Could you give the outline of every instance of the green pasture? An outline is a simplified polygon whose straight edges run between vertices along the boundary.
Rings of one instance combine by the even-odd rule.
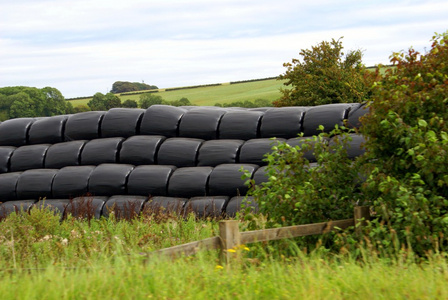
[[[182,89],[171,91],[165,91],[165,89],[161,89],[155,94],[161,96],[164,100],[171,101],[179,100],[184,97],[188,98],[192,104],[203,106],[213,106],[217,103],[221,103],[221,104],[239,101],[243,102],[247,100],[252,101],[259,99],[266,99],[272,101],[276,100],[281,96],[280,89],[283,85],[284,81],[271,79],[267,80],[238,83],[234,84],[226,83],[216,86],[208,86],[193,88]],[[74,100],[70,100],[73,106],[86,105],[92,98],[85,98],[87,99]],[[134,95],[119,95],[122,102],[129,99],[134,100],[138,102],[140,94]]]

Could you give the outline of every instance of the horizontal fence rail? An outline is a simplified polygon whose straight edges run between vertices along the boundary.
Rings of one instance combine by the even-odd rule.
[[[354,219],[339,220],[310,224],[292,226],[252,231],[240,232],[238,226],[239,222],[236,220],[227,220],[219,222],[220,235],[205,239],[154,251],[146,254],[147,257],[152,257],[160,255],[167,256],[173,258],[181,256],[188,256],[196,254],[199,250],[212,250],[221,249],[221,258],[223,262],[228,263],[232,258],[232,253],[227,250],[236,248],[241,245],[253,243],[284,239],[290,238],[328,233],[336,229],[345,229],[351,226],[355,226],[355,230],[359,234],[362,228],[370,218],[370,211],[369,207],[363,206],[358,206],[354,208]]]

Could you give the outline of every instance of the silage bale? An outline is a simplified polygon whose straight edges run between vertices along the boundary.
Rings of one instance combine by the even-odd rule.
[[[214,167],[220,164],[231,163],[237,163],[240,149],[244,142],[243,140],[210,140],[204,142],[200,148],[198,155],[198,166],[210,166]]]
[[[106,112],[103,119],[101,123],[101,138],[114,137],[122,137],[127,138],[139,134],[140,128],[140,124],[145,111],[144,109],[128,108],[113,108]]]
[[[130,164],[137,165],[151,165],[157,163],[157,154],[160,147],[165,140],[165,137],[161,136],[154,136],[140,135],[131,137],[125,140],[122,144],[119,155],[119,159],[120,163]]]

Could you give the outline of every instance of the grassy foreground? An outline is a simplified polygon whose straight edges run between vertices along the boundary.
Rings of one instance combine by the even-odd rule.
[[[220,265],[217,251],[201,252],[196,256],[169,260],[163,257],[147,257],[145,253],[158,249],[201,239],[217,235],[217,222],[212,220],[196,220],[192,217],[185,219],[171,216],[151,215],[129,221],[105,220],[79,220],[72,218],[62,222],[49,211],[36,209],[29,214],[13,215],[0,222],[0,294],[3,299],[237,299],[442,299],[448,298],[448,263],[442,255],[436,256],[426,262],[416,263],[412,260],[382,260],[367,254],[357,261],[345,256],[331,256],[318,253],[304,254],[298,251],[295,257],[270,254],[265,251],[267,245],[257,244],[248,245],[240,250],[240,258],[227,265]]]
[[[175,101],[185,97],[192,103],[199,106],[213,106],[217,103],[224,104],[239,101],[243,102],[247,100],[252,101],[259,99],[266,99],[272,101],[276,100],[281,96],[280,89],[283,85],[284,81],[280,81],[275,79],[268,79],[270,80],[265,80],[233,84],[225,83],[215,86],[205,86],[201,87],[180,89],[171,91],[166,91],[165,89],[161,89],[155,94],[161,96],[164,100],[171,101]],[[73,106],[86,105],[92,98],[84,98],[77,100],[70,100]],[[130,95],[118,95],[123,103],[127,99],[138,101],[141,94]]]

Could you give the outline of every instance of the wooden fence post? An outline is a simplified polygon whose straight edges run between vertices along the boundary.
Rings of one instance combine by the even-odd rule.
[[[232,253],[226,250],[237,248],[241,243],[241,239],[238,224],[240,223],[236,220],[224,220],[219,222],[219,226],[221,245],[221,261],[224,263],[229,263],[232,257]]]
[[[365,226],[370,219],[370,207],[368,206],[355,206],[354,209],[354,218],[355,230],[358,235],[362,233],[362,227]]]

